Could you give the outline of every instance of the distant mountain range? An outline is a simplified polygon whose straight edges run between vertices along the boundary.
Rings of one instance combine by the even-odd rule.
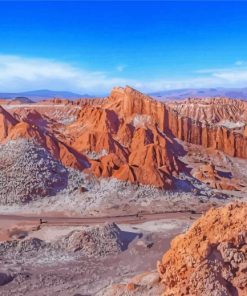
[[[167,90],[149,93],[150,96],[156,99],[161,100],[180,99],[184,99],[190,97],[202,98],[209,97],[227,97],[232,98],[247,99],[247,87],[243,88],[200,88],[196,89],[192,88],[188,89],[181,89]],[[79,98],[93,98],[95,97],[88,94],[81,94],[75,93],[68,91],[41,90],[30,91],[13,93],[0,93],[0,99],[11,99],[22,98],[22,100],[29,100],[36,101],[51,98],[78,99]],[[106,97],[103,94],[102,97]]]
[[[232,98],[247,99],[247,87],[245,88],[212,88],[186,89],[182,89],[168,90],[151,93],[149,95],[155,98],[160,100],[175,99],[184,99],[190,97],[195,97],[199,98],[206,97],[227,97]]]
[[[67,91],[63,91],[43,90],[33,90],[35,91],[30,91],[14,93],[0,93],[0,98],[7,99],[13,99],[18,97],[22,97],[22,98],[26,97],[27,98],[35,101],[44,99],[49,98],[55,98],[53,97],[68,99],[72,99],[85,98],[89,98],[94,97],[87,94],[80,94]]]

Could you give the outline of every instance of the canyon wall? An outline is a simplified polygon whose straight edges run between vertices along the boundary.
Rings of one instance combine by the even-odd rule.
[[[166,123],[165,130],[169,130],[175,137],[183,141],[197,145],[201,145],[206,148],[218,149],[229,155],[233,157],[247,158],[247,144],[246,129],[246,125],[239,130],[231,129],[223,126],[205,123],[198,121],[196,121],[188,117],[184,117],[179,115],[177,111],[172,110],[168,108],[166,115]]]

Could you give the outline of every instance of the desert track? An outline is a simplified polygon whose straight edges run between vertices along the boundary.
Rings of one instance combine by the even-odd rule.
[[[35,216],[19,215],[6,215],[0,214],[0,225],[5,221],[26,222],[35,223],[39,223],[40,219],[42,219],[43,223],[52,226],[62,225],[65,226],[88,225],[101,224],[108,222],[114,222],[118,224],[136,224],[151,221],[167,219],[194,219],[200,216],[202,213],[186,212],[166,212],[162,213],[141,213],[137,214],[113,216],[91,217],[76,217],[58,216],[54,216],[42,215],[40,214]]]

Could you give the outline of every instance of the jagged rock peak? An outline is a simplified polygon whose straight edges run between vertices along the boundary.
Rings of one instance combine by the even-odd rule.
[[[0,141],[4,139],[9,133],[10,131],[18,122],[13,116],[9,113],[1,106],[0,107]]]
[[[124,87],[114,87],[111,92],[110,97],[121,96],[121,98],[127,98],[129,99],[138,97],[139,98],[146,99],[150,100],[155,101],[154,99],[149,96],[144,94],[140,92],[134,88],[127,85]]]
[[[7,111],[0,105],[0,114],[3,116],[13,120],[14,122],[15,120],[15,118]]]

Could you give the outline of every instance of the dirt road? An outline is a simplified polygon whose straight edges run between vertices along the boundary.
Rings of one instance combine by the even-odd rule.
[[[0,215],[0,224],[2,225],[10,223],[19,223],[23,222],[32,223],[39,223],[41,218],[43,223],[46,223],[52,226],[59,225],[66,226],[87,225],[102,224],[108,222],[114,222],[118,224],[123,224],[121,223],[130,224],[135,224],[142,223],[148,221],[152,221],[164,219],[195,219],[199,217],[202,213],[180,212],[167,212],[163,213],[139,213],[135,215],[113,216],[91,217],[72,217],[53,215],[55,216],[41,215],[37,216],[19,215]]]

